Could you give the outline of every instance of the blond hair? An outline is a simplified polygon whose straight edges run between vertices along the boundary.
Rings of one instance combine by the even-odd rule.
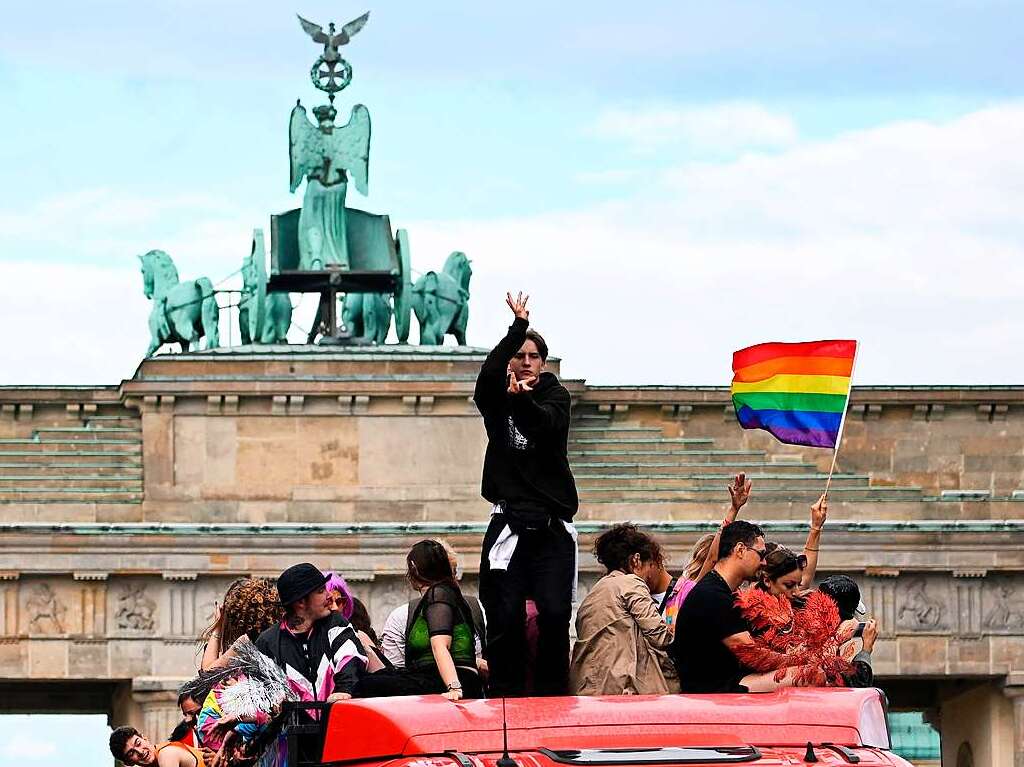
[[[690,580],[695,580],[703,568],[706,560],[709,555],[716,533],[707,533],[697,540],[691,550],[690,559],[684,569],[684,577]]]

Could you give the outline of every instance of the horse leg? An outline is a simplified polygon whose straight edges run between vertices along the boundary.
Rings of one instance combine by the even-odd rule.
[[[203,277],[196,280],[196,286],[202,297],[200,307],[199,318],[201,322],[201,330],[206,339],[205,349],[211,349],[219,347],[219,307],[216,301],[212,283],[208,278]]]
[[[241,345],[249,345],[252,341],[249,331],[249,313],[248,304],[244,304],[239,307],[238,317]]]
[[[458,344],[461,346],[466,346],[466,332],[468,324],[469,305],[468,302],[463,303],[453,323],[453,329],[452,331],[456,338]]]

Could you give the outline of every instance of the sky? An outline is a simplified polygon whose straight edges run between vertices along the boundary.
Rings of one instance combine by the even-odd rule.
[[[1024,106],[1020,2],[827,2],[487,3],[447,0],[431,3],[116,2],[12,4],[0,38],[0,327],[7,328],[0,384],[112,384],[132,375],[147,347],[149,310],[135,256],[157,247],[170,253],[184,279],[206,276],[221,288],[233,288],[253,230],[302,200],[288,191],[287,118],[297,98],[309,108],[321,101],[307,74],[320,49],[300,30],[294,11],[318,23],[345,22],[369,9],[370,21],[343,52],[354,68],[353,84],[337,98],[341,117],[363,102],[373,119],[369,197],[349,189],[349,205],[381,213],[409,231],[415,273],[440,268],[449,252],[462,249],[474,262],[468,342],[492,346],[510,320],[505,290],[530,292],[533,322],[563,361],[563,374],[598,384],[728,384],[732,350],[763,341],[853,337],[861,342],[855,384],[1024,383],[1024,357],[1014,353],[1024,332],[1019,296],[1024,282]],[[316,299],[296,297],[295,341],[309,325]],[[223,310],[221,336],[237,340],[237,319]]]
[[[79,767],[111,767],[113,763],[106,741],[110,731],[104,715],[0,715],[0,756],[6,764],[16,764],[22,767],[65,767],[70,764]]]

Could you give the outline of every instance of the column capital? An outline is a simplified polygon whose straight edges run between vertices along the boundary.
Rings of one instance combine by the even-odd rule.
[[[1016,704],[1020,705],[1024,704],[1024,674],[1018,673],[1007,675],[1006,681],[1002,685],[1003,694],[1007,697],[1013,699]]]

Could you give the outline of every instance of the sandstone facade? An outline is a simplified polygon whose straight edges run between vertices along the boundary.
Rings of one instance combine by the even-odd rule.
[[[150,358],[121,386],[82,388],[0,387],[0,685],[15,699],[60,701],[59,690],[75,689],[78,700],[108,700],[111,712],[161,731],[173,715],[173,686],[194,668],[197,636],[230,579],[245,574],[273,574],[300,559],[341,569],[378,620],[409,596],[401,576],[404,552],[421,535],[445,535],[461,550],[470,590],[487,507],[478,494],[485,434],[470,397],[483,352],[471,349],[254,348]],[[854,389],[819,569],[855,574],[883,628],[875,661],[896,705],[927,706],[948,735],[943,748],[969,743],[976,756],[1022,761],[1024,653],[1024,387],[866,387]],[[674,565],[681,565],[692,542],[720,519],[729,475],[742,469],[755,478],[755,495],[748,514],[766,522],[770,536],[798,546],[806,530],[807,508],[823,487],[829,452],[781,446],[764,433],[739,430],[725,387],[596,387],[568,380],[576,400],[571,455],[581,493],[582,548],[610,520],[632,519],[650,524],[669,547]],[[599,575],[596,563],[586,554],[581,561],[583,590]]]

